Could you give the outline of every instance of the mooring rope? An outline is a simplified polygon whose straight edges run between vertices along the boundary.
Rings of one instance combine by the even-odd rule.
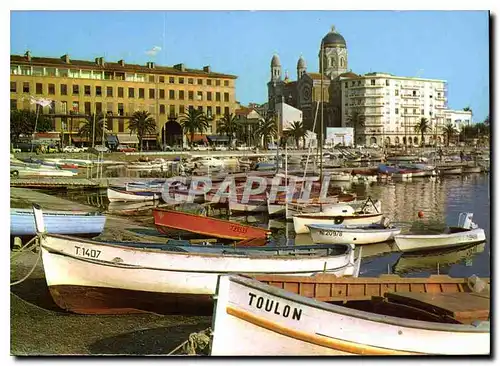
[[[34,271],[39,261],[42,254],[41,250],[40,250],[36,261],[34,265],[31,269],[27,275],[20,280],[16,281],[12,283],[10,283],[10,286],[13,286],[21,283],[27,279]]]
[[[33,247],[37,245],[38,245],[38,240],[37,242],[38,236],[36,236],[30,240],[17,251],[13,254],[11,254],[10,258],[11,260],[16,258],[22,254],[30,249],[32,249],[31,247],[27,247],[34,243]]]
[[[186,341],[183,342],[170,352],[166,355],[173,355],[177,351],[182,348],[185,354],[192,355],[196,355],[198,350],[202,351],[206,351],[210,345],[212,336],[212,331],[211,327],[210,327],[202,331],[195,333],[191,333]]]

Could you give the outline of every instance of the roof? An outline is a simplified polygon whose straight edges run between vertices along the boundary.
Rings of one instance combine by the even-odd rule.
[[[245,115],[245,116],[252,112],[254,109],[242,106],[238,109],[235,110],[235,115]]]
[[[306,68],[306,64],[305,61],[301,55],[300,57],[297,64],[297,68]]]
[[[117,62],[105,62],[102,66],[93,61],[81,60],[75,60],[71,59],[67,64],[63,58],[32,57],[30,62],[26,56],[14,55],[10,55],[10,62],[19,64],[61,67],[64,66],[69,68],[74,67],[85,68],[94,70],[132,72],[138,72],[154,74],[171,74],[184,75],[201,76],[227,78],[236,80],[237,76],[228,74],[218,73],[205,71],[203,70],[186,68],[184,72],[173,67],[155,65],[154,68],[136,64],[129,64],[125,63],[123,66]]]
[[[345,72],[347,73],[343,73],[339,75],[339,77],[354,78],[360,77],[359,76],[359,75],[352,72]]]
[[[332,28],[329,33],[326,34],[323,38],[321,44],[324,46],[341,46],[346,47],[346,42],[343,36],[338,33],[332,25]]]
[[[271,67],[277,66],[281,66],[280,60],[278,55],[274,54],[276,55],[273,55],[271,62]]]
[[[321,80],[321,74],[319,73],[307,73],[312,79],[317,80]],[[330,80],[330,79],[323,75],[323,80]]]

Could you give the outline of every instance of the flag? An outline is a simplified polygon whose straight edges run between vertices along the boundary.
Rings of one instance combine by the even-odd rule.
[[[51,105],[53,101],[51,99],[41,98],[43,97],[38,98],[31,96],[30,99],[30,103],[33,104],[37,104],[42,106],[43,107],[49,106],[49,108],[53,107]]]

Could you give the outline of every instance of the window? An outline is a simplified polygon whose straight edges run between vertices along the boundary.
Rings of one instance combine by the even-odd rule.
[[[229,102],[229,93],[224,93],[224,102]]]
[[[437,97],[438,98],[442,97],[441,96],[441,93],[438,92]]]
[[[198,111],[203,112],[203,106],[198,106]]]
[[[144,100],[145,96],[145,92],[144,88],[139,88],[139,98],[143,98]]]
[[[133,103],[129,103],[128,108],[128,114],[126,115],[132,115],[135,111],[135,104]]]
[[[399,113],[399,109],[397,108],[395,108],[395,114],[398,115]]]
[[[122,103],[118,103],[118,115],[120,116],[124,116],[124,104]]]
[[[390,85],[389,80],[386,80],[385,82],[386,86],[389,86]]]
[[[102,112],[102,103],[100,102],[96,102],[95,105],[95,111],[97,115],[101,114]]]
[[[166,113],[165,110],[165,106],[164,104],[160,104],[159,112],[160,114],[164,114]]]
[[[112,115],[113,114],[114,104],[111,102],[107,102],[106,107],[106,111],[108,115]]]
[[[203,85],[203,80],[201,79],[197,79],[197,84],[199,85]]]
[[[373,79],[371,79],[371,85],[375,85],[375,80]]]
[[[91,94],[91,86],[89,85],[84,85],[84,95],[86,96],[90,96]]]
[[[229,80],[224,80],[224,86],[229,86]]]
[[[169,83],[174,84],[175,82],[175,78],[173,77],[169,77]]]
[[[79,93],[79,85],[72,85],[73,95],[78,95]]]
[[[184,100],[184,92],[185,91],[181,90],[179,92],[179,98],[180,100]]]
[[[220,115],[221,113],[221,107],[220,106],[216,106],[216,115]]]
[[[184,114],[185,110],[184,105],[179,105],[179,114]]]
[[[397,88],[395,91],[395,96],[399,96],[399,91]]]
[[[67,85],[65,84],[61,84],[60,87],[60,94],[63,95],[67,95]]]
[[[194,92],[192,91],[188,91],[188,100],[193,100],[194,98]]]
[[[100,86],[96,86],[95,88],[95,92],[96,96],[102,96],[102,87]]]
[[[197,99],[198,101],[202,101],[203,99],[203,93],[202,91],[198,91],[197,94]]]
[[[109,86],[105,89],[107,90],[106,95],[108,97],[113,97],[113,87]]]
[[[188,108],[190,112],[191,111],[194,110],[194,106],[190,105],[189,106]]]
[[[63,114],[67,114],[67,103],[68,102],[64,101],[62,102],[61,103],[61,111]]]
[[[175,107],[174,105],[170,105],[169,108],[169,116],[174,117],[175,115]]]
[[[180,76],[179,80],[179,84],[184,84],[184,78],[181,78]]]
[[[428,97],[433,98],[433,96],[431,95]]]
[[[211,118],[212,116],[212,106],[207,106],[207,113],[206,113],[208,118]]]
[[[169,99],[171,100],[175,100],[175,90],[169,90]]]
[[[416,93],[416,91],[413,91],[412,94],[413,96],[417,96]]]
[[[164,83],[165,81],[165,77],[163,76],[159,76],[159,81],[160,83]]]
[[[91,115],[91,103],[89,102],[84,102],[84,113],[87,115]]]
[[[75,101],[73,101],[72,104],[72,112],[75,113],[79,113],[79,102]]]
[[[149,75],[149,81],[150,83],[154,83],[155,82],[155,78],[154,75]]]
[[[188,84],[192,84],[190,85],[194,84],[194,79],[192,78],[188,78]]]
[[[212,85],[212,80],[211,79],[207,79],[207,85],[210,86]]]
[[[414,108],[413,110],[413,114],[416,115],[417,113],[417,109]]]
[[[348,82],[345,82],[345,88],[348,88]]]
[[[48,94],[51,95],[55,95],[55,84],[48,84]]]
[[[224,115],[229,115],[229,107],[225,107],[224,110]]]
[[[151,114],[155,114],[155,106],[156,105],[152,104],[148,106],[149,113]]]
[[[119,119],[118,122],[118,131],[119,133],[123,133],[124,131],[124,121],[121,119]]]
[[[17,108],[17,100],[15,99],[10,99],[10,110],[16,110]]]
[[[124,88],[122,87],[118,87],[118,96],[119,98],[123,98],[124,96]]]
[[[207,92],[207,101],[212,101],[212,92]]]
[[[43,94],[43,84],[41,83],[36,83],[36,94]]]
[[[404,114],[407,114],[407,108],[404,108]]]
[[[220,86],[221,85],[221,81],[218,79],[216,79],[216,86]]]
[[[151,89],[150,87],[149,92],[149,99],[154,99],[155,97],[155,89]]]
[[[216,92],[216,101],[220,101],[221,99],[220,92]]]
[[[16,92],[17,90],[17,83],[15,82],[10,82],[10,92]]]
[[[421,115],[424,115],[425,114],[424,109],[421,109]]]

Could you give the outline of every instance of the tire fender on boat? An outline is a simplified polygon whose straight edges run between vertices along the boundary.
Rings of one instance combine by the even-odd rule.
[[[345,219],[341,216],[338,216],[334,218],[334,223],[337,224],[341,224],[344,220]]]

